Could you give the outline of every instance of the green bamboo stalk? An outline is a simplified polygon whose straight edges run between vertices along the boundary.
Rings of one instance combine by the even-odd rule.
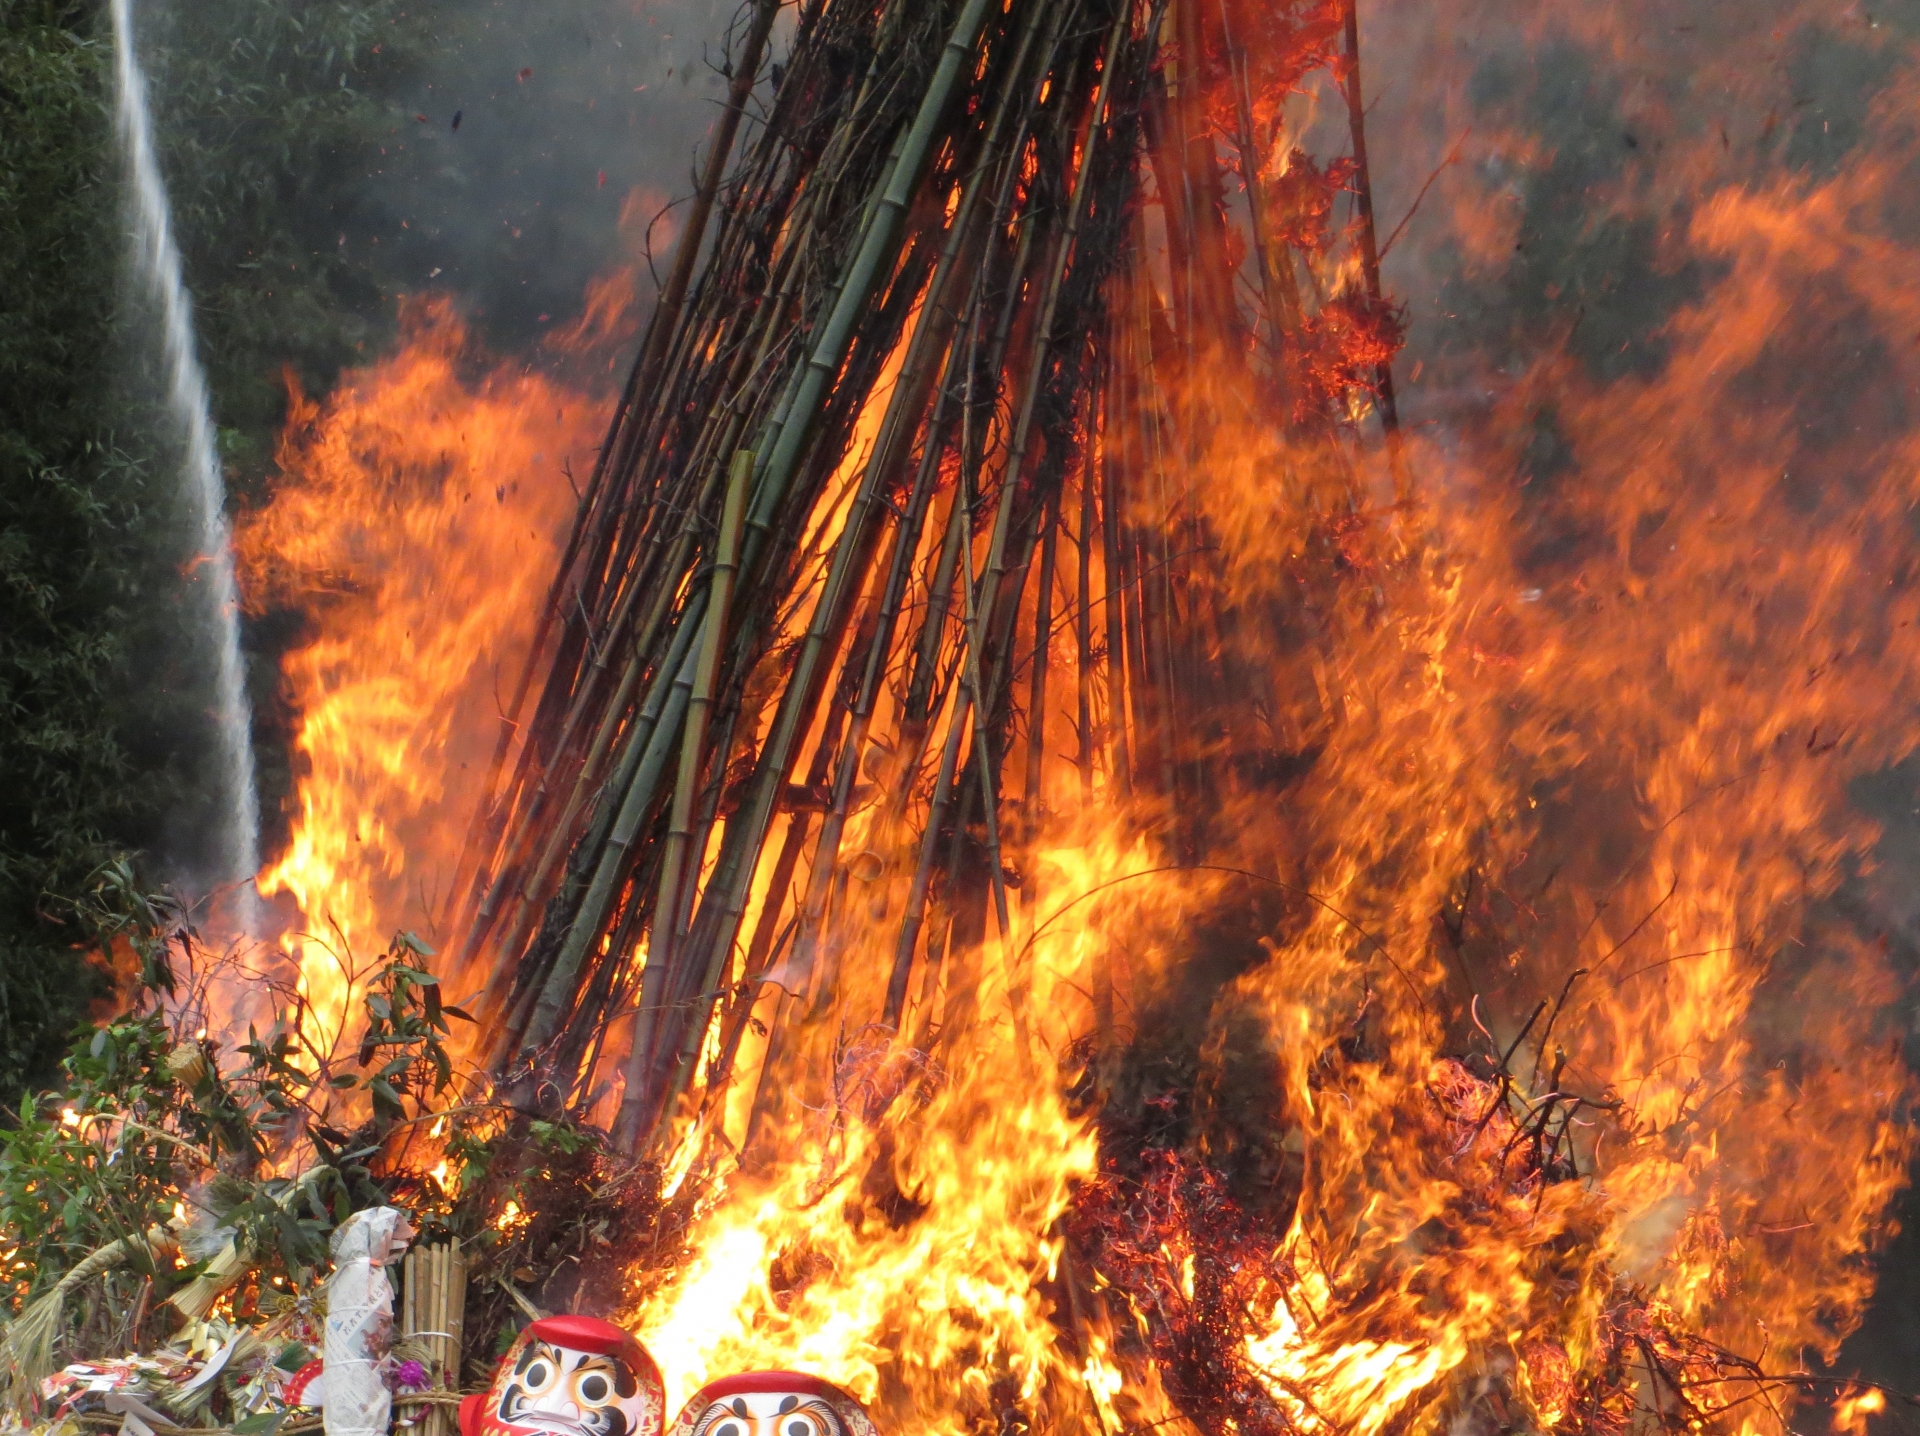
[[[955,528],[950,520],[942,537],[905,699],[903,759],[904,771],[918,771],[935,705],[933,701],[941,651],[951,613],[954,581],[962,555],[970,550],[970,526]],[[984,462],[984,444],[976,441],[975,415],[980,403],[973,390],[980,367],[980,321],[985,301],[984,282],[976,284],[970,301],[966,394],[961,407],[959,471],[974,483]],[[1031,258],[1036,225],[1022,222],[1006,285],[1007,293],[990,345],[986,372],[996,374],[1002,371],[1017,309],[1017,302]],[[1009,163],[1005,167],[991,229],[1004,228],[1019,166]],[[897,786],[887,810],[884,827],[891,832],[904,818],[909,790],[905,784]],[[1020,155],[1027,124],[1024,117],[1010,153]],[[957,485],[950,505],[966,513]]]
[[[1024,795],[1026,840],[1031,843],[1040,825],[1043,801],[1047,683],[1053,620],[1053,596],[1061,497],[1057,488],[1048,497],[1042,519],[1041,565],[1036,592],[1033,654],[1030,675],[1026,774]]]
[[[869,221],[849,274],[804,371],[791,408],[799,421],[786,423],[769,458],[763,492],[783,495],[830,386],[851,344],[855,325],[881,275],[881,261],[891,245],[931,150],[932,143],[988,11],[988,0],[967,0]],[[865,486],[843,527],[835,561],[762,759],[763,776],[753,792],[742,829],[741,853],[757,853],[764,839],[778,789],[788,767],[799,724],[799,697],[809,689],[833,611],[839,605],[856,544],[853,540],[874,498]],[[724,949],[730,948],[746,903],[754,863],[742,860],[726,890],[718,895],[718,920],[709,940]]]
[[[911,965],[925,917],[927,893],[939,840],[952,795],[961,739],[971,715],[972,686],[962,684],[949,722],[929,814],[922,832],[916,866],[898,936],[882,1021],[897,1032],[903,1012]],[[948,544],[955,549],[964,547],[966,508],[962,494],[956,493],[950,510]]]
[[[598,935],[615,892],[617,881],[646,812],[651,808],[690,698],[696,656],[692,641],[705,622],[708,598],[704,591],[690,600],[666,664],[655,681],[653,697],[661,702],[643,747],[635,740],[641,754],[596,869],[532,1011],[520,1048],[527,1053],[536,1053],[551,1038],[586,951]]]
[[[676,735],[691,686],[692,644],[703,623],[707,594],[704,589],[690,597],[674,629],[669,649],[627,738],[620,764],[609,791],[622,795],[617,806],[606,804],[608,831],[588,836],[588,851],[599,851],[594,874],[554,962],[543,976],[540,998],[527,1022],[526,1037],[518,1036],[517,1023],[508,1025],[509,1042],[500,1049],[503,1056],[516,1050],[531,1052],[544,1045],[565,1006],[587,946],[597,934],[615,894],[634,832],[653,800],[668,748]],[[665,618],[665,603],[675,595],[678,585],[661,585],[647,631],[650,635]],[[536,910],[529,903],[524,920],[503,952],[517,953]],[[692,526],[698,512],[698,504],[684,525],[682,553],[690,552]],[[489,993],[509,979],[503,967],[497,967]],[[780,422],[777,410],[765,428],[774,430]],[[557,847],[566,835],[557,833],[549,846]],[[739,423],[749,422],[747,413],[734,416]]]
[[[979,597],[974,600],[991,620],[1005,602],[1006,552],[1015,501],[1018,495],[1044,379],[1053,355],[1053,336],[1064,279],[1079,235],[1102,119],[1108,105],[1120,42],[1131,27],[1132,16],[1123,5],[1110,32],[1098,93],[1090,114],[1063,231],[1058,240],[1033,338],[1030,364],[1018,416],[1007,452],[1006,472],[1001,483],[987,565]],[[976,696],[978,721],[983,723],[999,686],[999,671],[1004,665],[1004,654],[996,657],[993,687]],[[993,801],[991,788],[987,789],[990,807]]]
[[[882,1024],[898,1032],[901,1026],[912,964],[925,921],[928,891],[945,817],[951,802],[961,737],[967,725],[970,696],[964,687],[955,701],[960,705],[949,723],[928,818],[919,843],[916,867],[896,940],[894,958],[882,1016]]]
[[[961,578],[963,602],[962,657],[973,717],[972,754],[977,764],[985,830],[990,883],[1003,957],[1011,958],[1012,938],[998,825],[997,765],[992,755],[980,661],[981,617],[977,609],[970,559]],[[1007,508],[1003,489],[1002,513]]]
[[[827,897],[871,720],[907,587],[910,568],[932,500],[943,439],[947,391],[960,350],[950,342],[937,400],[927,430],[906,514],[895,532],[875,633],[868,645],[859,689],[851,714],[850,731],[835,774],[832,804],[816,846],[800,920],[803,941],[809,927],[816,933],[824,923]],[[911,785],[907,769],[896,769],[896,790],[902,804]]]
[[[948,287],[959,274],[976,228],[974,220],[992,168],[1001,158],[1013,106],[997,104],[980,156],[968,178],[947,235],[870,465],[890,469],[896,449],[910,440],[925,403],[924,384],[915,375],[932,378],[934,362],[944,350],[939,400],[928,426],[907,519],[896,533],[876,641],[870,646],[848,741],[835,777],[835,797],[816,846],[798,934],[795,967],[810,972],[822,929],[853,780],[865,747],[867,727],[905,586],[907,567],[931,495],[930,480],[941,445],[937,437],[959,349],[952,337],[959,312],[948,305]],[[1037,34],[1043,6],[1030,11],[1010,71],[1009,95],[1018,90]]]
[[[676,944],[682,875],[691,829],[692,810],[708,713],[712,705],[719,659],[725,640],[737,562],[746,491],[755,455],[743,449],[734,456],[722,518],[701,647],[694,673],[654,915],[648,967],[671,975]],[[649,1058],[649,1044],[639,1039],[646,1026],[645,997],[629,1056],[627,1085],[613,1135],[615,1150],[632,1150],[645,1109],[644,1075]]]
[[[656,908],[652,952],[658,954],[664,966],[671,966],[683,866],[691,833],[692,811],[708,717],[712,706],[718,661],[724,641],[735,572],[746,486],[755,456],[747,449],[734,455],[710,586],[708,613],[690,695],[673,800],[662,863],[661,882]]]
[[[1094,478],[1097,460],[1091,447],[1083,456],[1078,483],[1080,504],[1076,557],[1076,602],[1074,612],[1076,667],[1077,766],[1082,807],[1091,805],[1095,747],[1092,713],[1093,660],[1091,618],[1095,600],[1092,589],[1092,539],[1096,519]],[[1106,395],[1097,375],[1089,407],[1091,419],[1090,432],[1097,435],[1104,455],[1105,440],[1101,427],[1108,417],[1102,405]]]
[[[705,169],[676,254],[674,268],[649,321],[646,350],[631,374],[589,484],[589,497],[598,492],[616,455],[622,420],[637,396],[645,393],[678,320],[693,269],[747,101],[753,87],[779,5],[777,0],[759,0],[743,50],[736,64],[728,98],[708,152]],[[530,651],[512,704],[508,707],[482,792],[492,793],[518,728],[511,715],[520,712],[543,650],[546,631],[560,609],[560,598],[586,528],[576,523],[555,576],[552,592],[543,606],[541,626]],[[490,811],[484,803],[475,812],[450,891],[450,901],[457,901],[467,882],[463,874],[473,870]],[[473,955],[470,943],[463,956]],[[462,915],[449,911],[449,920]]]

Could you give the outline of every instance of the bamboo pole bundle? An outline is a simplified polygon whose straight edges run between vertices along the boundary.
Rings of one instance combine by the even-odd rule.
[[[1155,0],[805,0],[778,88],[762,77],[772,8],[752,7],[694,213],[581,507],[515,723],[463,862],[465,952],[485,968],[493,1070],[528,1109],[584,1111],[617,1082],[616,1145],[642,1156],[702,1119],[731,1085],[753,1083],[748,1146],[806,1098],[828,1033],[875,1021],[917,1045],[958,1041],[978,1012],[988,969],[1022,1032],[1015,876],[1045,822],[1064,733],[1081,802],[1149,803],[1183,812],[1168,841],[1189,858],[1212,842],[1203,813],[1222,783],[1239,616],[1210,570],[1195,470],[1214,432],[1244,413],[1283,404],[1286,430],[1339,452],[1391,377],[1342,371],[1316,350],[1316,306],[1360,301],[1321,288],[1338,235],[1315,234],[1313,192],[1268,189],[1261,165],[1284,142],[1284,95],[1336,62],[1343,1]],[[1111,1040],[1112,989],[1096,977],[1102,1041]]]
[[[466,1285],[466,1260],[457,1238],[443,1244],[413,1246],[404,1259],[401,1295],[401,1334],[430,1352],[430,1375],[436,1389],[457,1390],[460,1382]],[[423,1436],[451,1436],[457,1425],[455,1410],[449,1405],[431,1405],[422,1419]]]

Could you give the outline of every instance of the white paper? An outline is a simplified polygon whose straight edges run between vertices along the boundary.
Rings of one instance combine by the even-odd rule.
[[[239,1345],[238,1336],[211,1355],[199,1373],[181,1387],[182,1393],[191,1392],[212,1381],[222,1370]]]
[[[384,1267],[402,1253],[414,1232],[402,1211],[384,1206],[355,1213],[334,1232],[331,1243],[335,1270],[328,1287],[328,1307],[324,1333],[325,1402],[322,1408],[325,1436],[386,1436],[391,1416],[391,1395],[380,1375],[380,1364],[391,1346],[394,1292]]]
[[[103,1404],[106,1411],[124,1416],[120,1430],[132,1436],[153,1436],[153,1423],[169,1425],[175,1424],[132,1394],[115,1392],[105,1396]]]

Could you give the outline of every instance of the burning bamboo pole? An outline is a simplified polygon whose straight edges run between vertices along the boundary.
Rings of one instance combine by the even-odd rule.
[[[862,1240],[916,1203],[906,1126],[951,1094],[986,1107],[1023,1083],[1084,1113],[1125,1110],[1157,1013],[1140,995],[1163,977],[1104,913],[1066,942],[1054,922],[1114,880],[1201,870],[1253,892],[1247,920],[1353,991],[1267,994],[1326,1006],[1320,1066],[1402,1064],[1452,1091],[1433,1140],[1519,1201],[1578,1171],[1565,1093],[1534,1093],[1542,1074],[1430,1072],[1431,995],[1373,932],[1412,886],[1422,902],[1479,860],[1444,854],[1399,889],[1354,871],[1399,863],[1399,833],[1334,843],[1339,901],[1308,890],[1317,815],[1291,800],[1323,779],[1346,801],[1429,776],[1389,748],[1423,741],[1416,722],[1338,752],[1338,737],[1379,719],[1353,670],[1388,690],[1458,629],[1384,636],[1391,587],[1424,584],[1367,534],[1391,477],[1405,494],[1390,363],[1396,324],[1380,289],[1352,0],[873,0],[806,0],[778,93],[756,90],[754,28],[733,79],[738,155],[709,161],[704,247],[683,246],[571,538],[507,753],[468,856],[466,950],[486,959],[492,1071],[523,1110],[609,1126],[620,1178],[695,1193],[728,1162],[783,1182],[816,1150],[826,1176],[795,1209],[839,1188]],[[1205,1427],[1289,1432],[1324,1379],[1291,1374],[1307,1324],[1295,1251],[1250,1228],[1227,1276],[1133,1241],[1213,1219],[1210,1192],[1140,1194],[1186,1216],[1137,1217],[1128,1171],[1078,1210],[1110,1204],[1105,1235],[1048,1215],[1083,1392],[1057,1370],[1020,1398],[1036,1429],[1093,1391],[1096,1359],[1175,1371],[1184,1337],[1164,1312],[1139,1323],[1148,1354],[1106,1347],[1107,1290],[1202,1311],[1220,1366],[1191,1361],[1169,1399]],[[1312,82],[1343,92],[1354,154],[1320,164],[1285,146],[1287,97]],[[1302,1202],[1300,1259],[1341,1269],[1330,1324],[1394,1259],[1345,1259],[1338,1201]],[[1224,1018],[1197,1051],[1190,1133],[1204,1152],[1231,1073]],[[1302,1173],[1305,1114],[1258,1154],[1291,1182],[1369,1183],[1349,1172]],[[768,1278],[786,1304],[785,1267],[816,1255],[783,1229]],[[935,1140],[1002,1114],[943,1109]],[[1547,1372],[1562,1349],[1507,1354]],[[1254,1351],[1254,1295],[1273,1318]],[[1291,523],[1250,542],[1232,526]],[[1367,462],[1379,416],[1388,460]],[[1512,1186],[1509,1157],[1543,1185]]]
[[[1347,0],[1344,17],[1346,71],[1342,88],[1347,109],[1356,176],[1355,203],[1358,219],[1358,244],[1368,298],[1378,305],[1383,296],[1366,131],[1359,36],[1358,0]],[[1396,436],[1399,423],[1390,363],[1382,362],[1377,370],[1381,417],[1389,436]]]
[[[500,1018],[491,1059],[524,1105],[551,1108],[599,1091],[591,1067],[612,1062],[624,1079],[615,1143],[631,1153],[660,1148],[732,1083],[755,1086],[746,1145],[789,1100],[815,1090],[831,1033],[868,1021],[922,1043],[960,1041],[982,1002],[1019,1004],[1020,924],[1007,893],[1049,811],[1048,733],[1068,722],[1081,802],[1198,797],[1220,633],[1190,553],[1207,542],[1189,495],[1190,469],[1215,407],[1247,406],[1251,356],[1266,356],[1268,393],[1287,393],[1300,321],[1292,252],[1252,162],[1251,64],[1229,7],[1152,0],[851,5],[809,0],[777,95],[722,182],[731,129],[717,140],[701,185],[712,242],[684,241],[578,521],[552,611],[545,678],[470,849],[469,952],[490,952],[488,1009]],[[1255,224],[1262,313],[1241,312],[1225,269],[1218,155],[1197,108],[1209,84],[1230,95]],[[767,37],[757,6],[735,67],[728,114],[739,123]],[[1142,213],[1157,205],[1172,287],[1164,299]],[[1072,633],[1070,682],[1051,661],[1054,633]],[[1096,976],[1103,1045],[1114,1023],[1111,989]],[[1192,380],[1231,351],[1217,394]],[[1181,848],[1206,840],[1191,814]],[[1005,764],[1025,777],[1003,796]]]
[[[698,660],[695,668],[655,910],[665,920],[656,925],[647,969],[657,972],[671,970],[674,945],[679,936],[683,872],[692,831],[692,808],[697,787],[708,713],[712,707],[718,658],[725,640],[748,481],[755,461],[751,451],[741,450],[735,457],[719,534]],[[642,1090],[652,1036],[664,1027],[660,1015],[647,1000],[648,986],[643,980],[641,1005],[631,1046],[626,1092],[614,1140],[630,1147],[643,1113]]]

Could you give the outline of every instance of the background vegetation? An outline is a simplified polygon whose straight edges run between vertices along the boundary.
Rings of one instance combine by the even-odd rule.
[[[115,853],[145,847],[189,794],[191,687],[166,670],[181,661],[157,633],[175,577],[155,536],[173,525],[171,480],[155,456],[138,373],[128,364],[141,318],[118,279],[123,220],[112,136],[111,34],[104,4],[89,0],[0,0],[0,773],[0,1102],[49,1077],[73,1027],[112,988],[111,975],[55,895],[80,892],[90,871]],[[397,124],[397,106],[383,95],[404,82],[421,40],[392,0],[294,0],[294,4],[180,6],[152,36],[149,57],[168,102],[160,129],[231,475],[243,490],[263,483],[284,401],[282,366],[321,389],[388,323],[378,266],[340,256],[327,228],[352,201],[343,176]]]
[[[67,950],[71,938],[43,914],[42,893],[70,886],[104,855],[111,834],[128,832],[137,806],[123,746],[98,716],[122,655],[115,633],[128,598],[117,565],[141,520],[144,475],[114,450],[97,398],[105,382],[112,307],[113,242],[102,63],[90,15],[55,0],[0,0],[0,766],[7,774],[0,786],[0,1080],[15,1093],[24,1079],[45,1075],[69,1028],[101,987],[98,975]]]

